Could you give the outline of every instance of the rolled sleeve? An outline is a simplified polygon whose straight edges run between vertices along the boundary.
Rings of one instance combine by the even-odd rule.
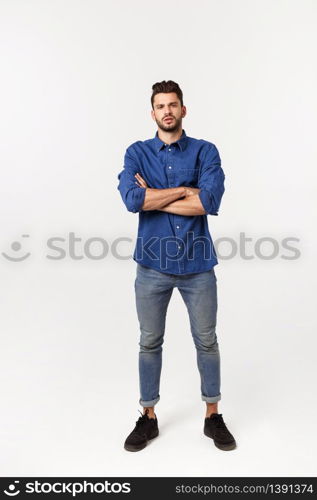
[[[209,148],[202,163],[198,185],[200,189],[199,196],[201,203],[208,215],[218,215],[218,211],[220,206],[221,200],[225,190],[224,183],[225,175],[221,167],[221,160],[216,146],[212,144]]]
[[[140,174],[140,169],[137,161],[132,152],[128,148],[125,154],[124,161],[124,166],[122,171],[118,174],[118,178],[119,182],[118,189],[121,195],[121,197],[128,211],[135,213],[141,211],[145,198],[146,188],[140,187],[136,184],[135,174],[139,172]]]

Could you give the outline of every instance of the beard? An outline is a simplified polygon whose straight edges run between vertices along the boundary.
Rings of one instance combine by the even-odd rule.
[[[174,119],[174,121],[172,123],[168,124],[163,121],[155,120],[158,126],[162,131],[167,132],[174,132],[180,129],[182,125],[182,118],[176,119],[178,118],[173,117]]]

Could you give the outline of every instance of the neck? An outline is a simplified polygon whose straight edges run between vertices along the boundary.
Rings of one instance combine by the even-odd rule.
[[[182,126],[180,126],[180,127],[178,130],[171,132],[162,131],[161,129],[158,129],[158,136],[160,140],[167,144],[172,144],[170,143],[175,142],[180,139],[181,136],[183,131],[182,128]]]

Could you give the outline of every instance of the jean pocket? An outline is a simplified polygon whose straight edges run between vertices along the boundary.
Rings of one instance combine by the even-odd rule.
[[[137,263],[137,275],[147,276],[156,274],[158,272],[153,269],[149,267],[141,265],[142,264]]]
[[[214,267],[213,267],[210,272],[211,272],[216,282],[217,282],[217,278],[214,270]]]

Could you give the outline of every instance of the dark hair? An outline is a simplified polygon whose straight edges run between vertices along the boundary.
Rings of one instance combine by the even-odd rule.
[[[170,93],[175,92],[180,100],[181,106],[183,106],[183,95],[182,91],[177,83],[171,80],[167,81],[164,80],[164,81],[153,84],[152,89],[151,104],[153,109],[153,104],[155,95],[159,93]]]

